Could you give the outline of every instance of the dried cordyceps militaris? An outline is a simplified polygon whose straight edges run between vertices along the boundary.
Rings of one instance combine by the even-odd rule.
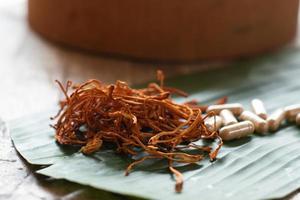
[[[144,151],[145,156],[129,165],[126,171],[126,176],[134,165],[142,162],[147,159],[153,158],[158,159],[167,159],[169,162],[169,169],[175,175],[176,181],[176,191],[181,192],[183,181],[181,173],[173,167],[173,162],[186,163],[188,164],[197,162],[203,159],[204,152],[208,152],[212,160],[216,158],[218,151],[222,145],[222,141],[217,132],[213,132],[208,130],[204,123],[204,119],[201,114],[201,107],[197,107],[195,102],[180,105],[172,101],[170,94],[174,93],[185,96],[187,94],[174,88],[163,87],[164,77],[162,72],[158,70],[158,78],[160,85],[154,83],[150,83],[147,88],[139,89],[132,89],[124,82],[118,81],[112,85],[106,85],[96,80],[90,80],[78,86],[73,86],[74,90],[71,95],[68,95],[68,90],[72,85],[70,81],[65,88],[58,82],[66,98],[65,100],[61,101],[61,109],[57,115],[58,119],[54,127],[56,131],[56,139],[60,144],[75,145],[82,145],[81,151],[86,154],[92,153],[100,149],[103,143],[113,143],[116,147],[116,151],[122,153],[133,156],[138,154]],[[198,146],[192,142],[202,139],[215,139],[219,139],[219,144],[217,148],[213,150],[209,147]],[[198,153],[189,154],[183,149],[196,149]],[[227,101],[224,99],[220,103]],[[213,115],[211,112],[207,115]]]

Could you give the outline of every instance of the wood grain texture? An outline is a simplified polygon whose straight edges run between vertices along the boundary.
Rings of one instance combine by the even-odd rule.
[[[246,57],[263,53],[281,47],[294,38],[296,30],[298,6],[299,0],[220,0],[189,0],[185,2],[181,0],[109,0],[90,0],[87,4],[86,0],[29,0],[29,20],[32,28],[47,38],[65,44],[103,53],[135,57],[143,59],[170,60],[193,60],[240,57]]]

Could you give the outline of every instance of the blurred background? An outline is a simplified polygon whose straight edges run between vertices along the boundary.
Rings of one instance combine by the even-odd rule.
[[[131,85],[140,84],[155,78],[156,69],[162,69],[168,77],[187,74],[225,67],[233,62],[243,59],[249,60],[283,50],[299,46],[298,21],[298,0],[191,0],[187,1],[177,0],[111,0],[107,1],[95,0],[0,0],[0,112],[0,117],[5,121],[50,108],[57,104],[62,95],[54,81],[59,80],[63,82],[70,80],[74,82],[82,82],[88,79],[95,78],[110,83],[120,80],[126,81]],[[65,182],[61,181],[52,182],[36,176],[24,162],[18,158],[10,140],[9,133],[2,128],[0,119],[0,178],[0,199],[25,199],[73,199],[77,190],[84,191],[89,195],[98,193],[92,189],[74,184],[64,188]]]
[[[0,53],[1,64],[0,69],[0,89],[1,93],[0,116],[5,120],[15,118],[30,113],[46,109],[56,104],[61,94],[53,80],[81,82],[91,78],[96,78],[106,82],[113,82],[118,79],[126,81],[131,84],[138,84],[155,78],[156,69],[162,69],[168,77],[180,74],[186,74],[218,67],[222,67],[233,60],[252,58],[256,56],[275,51],[283,47],[297,44],[296,32],[298,9],[298,0],[273,0],[259,1],[245,0],[241,1],[235,0],[231,2],[225,0],[201,1],[191,1],[184,6],[179,0],[168,3],[156,0],[150,2],[145,0],[141,1],[131,0],[125,3],[119,0],[109,1],[98,1],[66,0],[0,0],[0,34],[1,38]]]
[[[57,79],[63,82],[67,80],[71,80],[75,82],[81,82],[91,78],[96,78],[106,82],[113,82],[118,79],[127,81],[131,84],[141,83],[155,78],[155,73],[158,68],[163,69],[168,76],[172,76],[176,74],[184,74],[208,68],[206,64],[162,64],[158,62],[154,62],[138,61],[127,58],[115,58],[112,56],[102,55],[73,49],[53,43],[48,40],[43,38],[32,30],[27,21],[27,0],[0,0],[0,36],[1,34],[0,57],[1,62],[0,69],[0,89],[1,93],[0,116],[6,120],[12,119],[28,113],[44,110],[51,106],[56,105],[61,94],[53,80]],[[55,15],[55,10],[50,11]]]

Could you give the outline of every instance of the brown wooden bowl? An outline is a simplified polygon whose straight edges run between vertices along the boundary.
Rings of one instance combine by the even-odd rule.
[[[102,53],[127,56],[143,59],[148,59],[174,61],[188,61],[208,59],[244,57],[261,53],[278,48],[292,40],[296,32],[299,0],[167,0],[45,0],[29,0],[29,21],[32,28],[47,38],[71,46]]]

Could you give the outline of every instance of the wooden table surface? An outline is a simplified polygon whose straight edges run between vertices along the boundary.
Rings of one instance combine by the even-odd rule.
[[[68,49],[46,41],[41,38],[31,30],[26,21],[26,0],[0,0],[0,95],[0,142],[0,199],[100,199],[104,197],[100,195],[94,189],[76,184],[68,184],[68,187],[64,187],[66,181],[59,181],[40,176],[35,175],[33,171],[34,167],[28,166],[15,150],[10,139],[9,133],[3,121],[10,120],[27,114],[44,110],[56,104],[61,96],[61,94],[54,82],[55,78],[62,81],[71,80],[75,82],[80,82],[92,78],[96,78],[106,82],[113,82],[118,79],[127,81],[131,84],[141,83],[154,78],[157,68],[163,69],[168,76],[173,76],[177,74],[185,74],[222,66],[220,63],[169,64],[139,62],[130,60],[125,60],[93,55]],[[294,199],[300,198],[300,195],[294,194],[287,198]]]

